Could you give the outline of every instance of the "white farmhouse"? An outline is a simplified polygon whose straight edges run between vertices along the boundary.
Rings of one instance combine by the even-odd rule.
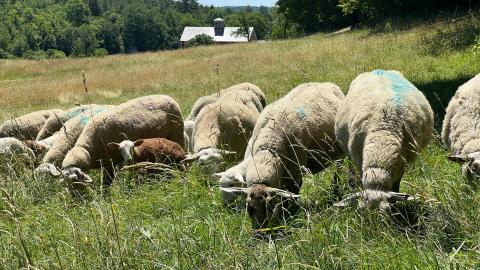
[[[245,43],[248,42],[256,41],[257,39],[254,28],[252,27],[249,28],[249,37],[238,35],[236,33],[240,27],[225,27],[225,22],[222,18],[214,19],[214,27],[185,27],[185,28],[180,39],[180,46],[184,47],[185,43],[192,39],[201,34],[205,34],[212,37],[217,44]]]

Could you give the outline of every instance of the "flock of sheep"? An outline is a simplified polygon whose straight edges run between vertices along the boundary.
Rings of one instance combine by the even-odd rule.
[[[0,127],[0,155],[10,160],[14,157],[35,166],[34,175],[38,178],[53,177],[62,179],[70,190],[80,190],[94,180],[86,173],[95,168],[102,168],[102,185],[110,185],[115,177],[116,167],[139,162],[163,163],[185,171],[194,163],[207,173],[219,179],[224,202],[228,204],[244,196],[254,229],[271,227],[281,221],[299,196],[303,176],[321,171],[347,155],[361,174],[362,191],[344,197],[336,206],[343,207],[356,203],[361,207],[378,207],[388,213],[392,203],[414,199],[409,194],[399,193],[400,183],[406,167],[428,143],[433,134],[433,112],[425,96],[397,71],[374,70],[360,75],[352,82],[346,97],[339,87],[331,83],[308,83],[299,85],[283,97],[267,106],[265,96],[261,89],[253,84],[243,83],[200,98],[195,103],[189,116],[183,121],[179,104],[169,96],[155,95],[140,97],[116,106],[93,104],[75,107],[65,111],[56,109],[35,112],[4,122]],[[442,137],[453,153],[448,159],[463,164],[462,171],[469,181],[475,181],[480,171],[480,74],[460,87],[449,104],[443,126]],[[226,161],[237,161],[236,166],[225,168]]]

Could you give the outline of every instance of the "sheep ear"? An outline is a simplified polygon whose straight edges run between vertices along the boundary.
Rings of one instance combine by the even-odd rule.
[[[288,191],[276,188],[272,188],[270,187],[265,190],[269,193],[272,193],[272,195],[278,195],[284,198],[296,198],[300,197],[300,195],[293,193],[292,193]]]
[[[248,191],[248,188],[234,187],[227,187],[229,188],[220,187],[220,190],[227,193],[237,196],[243,195],[247,195]]]
[[[235,180],[236,180],[242,183],[246,183],[245,182],[243,175],[241,173],[237,173],[235,176]]]
[[[458,155],[453,154],[449,156],[446,158],[450,161],[457,163],[464,163],[469,161],[469,157],[465,155],[458,154]]]
[[[61,173],[54,165],[50,167],[49,172],[50,172],[52,176],[57,177],[61,175]]]
[[[223,150],[219,150],[220,154],[223,155],[235,155],[238,153],[234,151]]]
[[[343,208],[351,206],[356,203],[361,196],[362,196],[362,192],[356,192],[358,193],[351,194],[347,196],[341,201],[334,204],[333,205],[333,206],[341,208]]]
[[[140,140],[136,140],[134,143],[134,147],[137,147],[141,145],[144,141],[143,139],[138,139]]]
[[[213,176],[212,177],[219,179],[221,179],[223,175],[223,173],[215,173],[211,175]]]
[[[196,154],[192,155],[187,155],[185,159],[181,161],[181,164],[186,164],[194,162],[194,161],[199,159],[200,155]]]
[[[412,200],[417,199],[416,197],[409,194],[403,193],[391,192],[387,192],[387,199],[389,203],[393,203],[401,201],[408,201]]]
[[[114,142],[111,142],[106,145],[111,149],[119,149],[120,145],[119,144]]]

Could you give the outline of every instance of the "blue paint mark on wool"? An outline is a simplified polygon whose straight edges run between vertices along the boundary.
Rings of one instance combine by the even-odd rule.
[[[102,108],[98,108],[94,110],[92,116],[90,116],[83,114],[80,119],[80,123],[82,126],[86,126],[90,121],[92,117],[101,112],[105,111],[106,110]]]
[[[394,93],[394,98],[393,98],[396,105],[400,105],[402,101],[402,95],[406,92],[413,90],[416,90],[416,87],[400,74],[396,72],[381,70],[376,70],[372,71],[372,73],[380,77],[384,77],[390,80],[391,84],[392,90]]]
[[[296,110],[296,111],[298,115],[301,119],[304,119],[307,115],[305,111],[305,109],[302,105],[301,107],[297,107]]]
[[[68,117],[71,118],[78,116],[80,113],[84,113],[87,109],[88,108],[82,107],[80,108],[79,108],[75,110],[68,113]]]

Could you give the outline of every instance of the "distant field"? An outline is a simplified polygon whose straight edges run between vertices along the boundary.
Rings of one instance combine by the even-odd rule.
[[[0,174],[0,269],[36,268],[41,269],[465,269],[480,268],[480,193],[467,186],[460,175],[460,167],[446,161],[447,152],[435,140],[415,163],[408,169],[401,186],[402,192],[417,193],[432,200],[426,204],[404,205],[409,209],[407,219],[416,225],[407,226],[401,216],[393,220],[373,211],[357,212],[353,209],[337,210],[330,207],[333,196],[331,181],[334,169],[306,178],[301,193],[302,212],[289,226],[286,238],[260,240],[252,237],[249,218],[244,212],[231,210],[223,206],[216,182],[196,169],[172,180],[144,179],[140,176],[123,173],[108,193],[99,190],[88,203],[75,200],[57,183],[35,181],[28,170]],[[241,82],[250,82],[259,86],[267,95],[270,103],[300,83],[314,81],[328,81],[336,83],[346,92],[349,84],[358,74],[378,68],[399,70],[426,94],[439,118],[457,87],[480,72],[480,55],[468,50],[446,50],[439,54],[431,54],[433,30],[428,26],[404,31],[372,35],[360,30],[336,36],[316,35],[300,39],[241,45],[215,46],[164,52],[90,58],[37,61],[15,60],[0,60],[0,121],[38,109],[57,107],[66,108],[78,103],[106,103],[117,104],[135,97],[156,93],[169,94],[179,102],[185,116],[198,97]],[[84,91],[82,72],[86,75],[88,92]],[[351,193],[344,178],[343,193]]]

